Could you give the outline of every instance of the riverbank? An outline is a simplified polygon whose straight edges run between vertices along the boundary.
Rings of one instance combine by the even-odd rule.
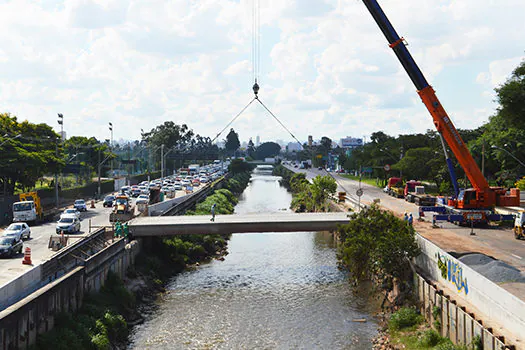
[[[159,293],[164,292],[166,282],[176,274],[201,263],[227,254],[227,241],[230,236],[210,235],[193,235],[170,238],[156,238],[149,241],[146,248],[138,255],[135,265],[129,269],[124,281],[110,273],[104,286],[97,292],[84,297],[81,308],[74,314],[65,313],[57,315],[54,329],[38,337],[34,349],[122,349],[126,348],[131,327],[144,321],[143,312],[147,313]],[[217,203],[217,214],[232,214],[234,205],[238,202],[236,196],[247,186],[250,176],[249,172],[241,172],[228,179],[222,189],[217,190],[187,214],[210,214],[211,203]]]

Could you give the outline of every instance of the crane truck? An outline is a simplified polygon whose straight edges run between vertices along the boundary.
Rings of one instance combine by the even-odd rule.
[[[441,214],[434,215],[434,220],[443,220],[462,223],[485,223],[489,221],[514,220],[513,215],[501,215],[494,212],[494,206],[520,206],[520,191],[516,188],[511,188],[509,195],[504,187],[491,187],[474,160],[468,149],[444,108],[441,104],[434,90],[429,84],[405,45],[405,39],[399,36],[384,12],[376,0],[362,0],[389,43],[389,47],[392,49],[411,80],[415,86],[422,101],[431,115],[435,126],[441,138],[450,148],[474,188],[458,190],[455,186],[458,195],[438,207],[426,207],[425,211],[434,211]],[[444,147],[445,156],[452,178],[454,175],[449,158]]]

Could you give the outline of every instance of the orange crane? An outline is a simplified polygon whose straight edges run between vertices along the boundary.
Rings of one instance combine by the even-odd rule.
[[[472,184],[473,188],[461,190],[456,198],[447,202],[448,212],[458,217],[462,216],[464,221],[470,222],[474,221],[501,220],[501,216],[493,213],[494,206],[520,206],[520,191],[516,188],[510,189],[510,195],[503,187],[491,187],[474,160],[468,149],[436,95],[434,90],[429,84],[405,45],[404,38],[400,37],[376,0],[363,0],[363,2],[382,31],[394,52],[415,86],[419,95],[432,117],[437,130],[450,148]]]

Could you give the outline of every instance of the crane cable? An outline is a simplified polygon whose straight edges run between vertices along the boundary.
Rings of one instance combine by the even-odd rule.
[[[253,103],[253,101],[257,99],[255,96],[230,122],[226,124],[226,125],[211,141],[212,144],[229,126]]]
[[[310,154],[310,156],[313,156],[313,151],[310,149],[305,149],[301,143],[293,134],[277,117],[258,97],[257,100],[268,112],[292,137],[301,147],[303,150],[307,150]],[[329,172],[324,168],[323,169],[327,175],[334,179],[335,182],[347,193],[349,193],[343,185]]]

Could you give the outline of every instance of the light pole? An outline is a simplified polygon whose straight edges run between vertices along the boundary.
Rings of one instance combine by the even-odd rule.
[[[113,126],[112,122],[109,122],[110,138],[110,148],[111,152],[113,152],[112,148],[113,140]],[[113,177],[113,158],[111,161],[111,173]]]
[[[381,147],[380,151],[385,153],[391,157],[391,158],[395,160],[398,158],[385,149],[382,149]],[[401,147],[401,151],[399,159],[401,160],[403,157],[403,150]],[[400,176],[402,179],[402,169],[400,169]]]
[[[4,134],[3,137],[7,139],[5,140],[1,143],[0,142],[0,147],[9,141],[12,140],[19,138],[23,135],[19,134],[11,138],[8,137],[8,134]]]
[[[64,140],[63,126],[64,118],[63,120],[63,115],[64,114],[58,113],[58,119],[57,121],[58,123],[61,127],[61,139],[63,143]]]
[[[518,162],[521,166],[525,167],[525,164],[522,162],[512,154],[512,153],[505,149],[497,146],[495,145],[491,145],[491,148],[496,149],[502,150],[503,151],[510,155],[510,156]],[[506,143],[505,146],[507,145]]]
[[[99,161],[98,168],[98,196],[100,199],[101,193],[101,168],[104,163],[112,156],[112,154],[108,155],[102,162],[100,161],[101,157],[101,154],[100,149],[99,147],[98,156]]]
[[[164,170],[164,144],[161,144],[161,181],[163,184]]]

